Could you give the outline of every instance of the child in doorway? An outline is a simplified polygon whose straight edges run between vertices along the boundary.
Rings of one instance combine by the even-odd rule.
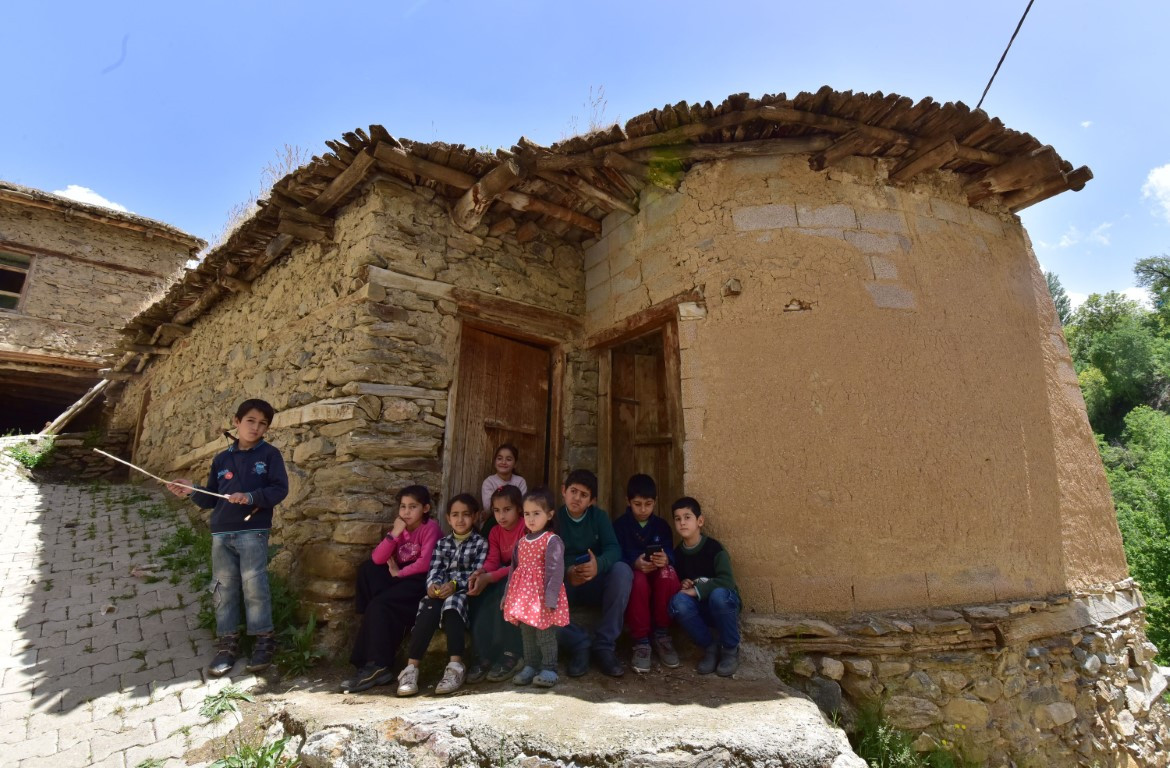
[[[205,490],[228,496],[224,499],[182,488],[178,484],[192,486],[190,480],[180,478],[166,487],[179,497],[189,497],[202,508],[211,510],[213,596],[216,619],[217,653],[206,670],[212,677],[221,677],[232,669],[237,659],[242,594],[247,633],[255,638],[252,655],[246,667],[249,672],[261,671],[271,665],[276,648],[267,570],[269,537],[274,507],[288,495],[288,475],[280,451],[263,440],[276,411],[265,400],[249,399],[239,405],[232,420],[238,435],[231,446],[214,457]]]
[[[655,513],[657,489],[653,478],[645,474],[634,474],[627,483],[627,511],[614,522],[614,531],[622,551],[622,559],[632,568],[633,580],[624,620],[633,641],[632,667],[638,673],[648,672],[651,667],[651,632],[653,628],[653,645],[662,666],[675,669],[680,663],[668,630],[670,622],[669,606],[671,600],[681,587],[674,566],[673,536],[670,525]]]
[[[527,533],[516,543],[513,555],[514,572],[509,579],[504,601],[504,619],[520,626],[525,666],[512,679],[516,685],[534,684],[540,687],[552,687],[558,681],[556,628],[569,624],[569,607],[563,582],[564,566],[564,543],[551,529],[555,507],[551,494],[546,488],[537,488],[525,496],[523,504],[524,523]]]
[[[340,683],[344,692],[358,692],[393,682],[396,678],[391,667],[402,640],[413,625],[420,601],[426,592],[426,577],[435,547],[440,537],[439,525],[431,517],[431,495],[425,486],[411,484],[397,493],[398,513],[391,529],[357,571],[356,610],[362,619],[350,660],[358,670],[357,675]]]
[[[491,682],[499,682],[512,677],[522,649],[520,633],[516,626],[503,620],[501,604],[512,568],[512,556],[516,543],[527,531],[521,521],[522,495],[514,485],[504,485],[493,492],[491,499],[491,511],[496,524],[488,533],[488,554],[483,566],[470,576],[468,591],[470,597],[471,629],[477,660],[468,670],[465,682],[474,683],[486,679]]]
[[[738,619],[741,601],[732,570],[730,556],[718,541],[703,534],[704,516],[698,501],[691,497],[681,497],[672,506],[675,528],[681,540],[675,554],[675,566],[681,582],[681,589],[670,601],[670,612],[695,643],[704,649],[704,655],[695,668],[699,674],[715,673],[725,677],[732,676],[738,667],[740,638]],[[712,634],[712,626],[718,634],[718,642]]]
[[[528,491],[525,479],[514,472],[519,456],[518,450],[512,443],[502,443],[496,450],[494,457],[495,474],[488,476],[481,485],[481,496],[484,510],[490,510],[492,496],[495,490],[505,485],[512,485],[518,488],[522,495]],[[491,528],[492,524],[489,518],[486,522],[486,527]]]
[[[435,548],[427,577],[427,595],[421,600],[411,635],[407,664],[398,676],[398,696],[409,696],[418,693],[419,662],[424,655],[437,628],[442,625],[446,631],[449,662],[434,692],[440,695],[450,694],[462,686],[465,674],[463,659],[465,644],[465,631],[468,620],[467,597],[469,577],[481,569],[488,552],[488,542],[473,529],[479,511],[476,499],[469,494],[459,494],[449,501],[446,514],[451,533],[439,541]]]

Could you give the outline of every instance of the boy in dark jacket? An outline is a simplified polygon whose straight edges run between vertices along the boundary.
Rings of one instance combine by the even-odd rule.
[[[248,634],[256,638],[251,658],[245,669],[250,672],[263,670],[271,665],[276,649],[267,571],[269,538],[274,507],[288,495],[288,477],[280,451],[263,439],[274,417],[274,408],[264,400],[250,399],[241,403],[233,419],[238,435],[231,446],[214,457],[208,481],[203,490],[226,495],[226,499],[178,487],[178,483],[190,486],[190,480],[180,479],[166,487],[177,495],[191,498],[200,507],[211,510],[213,599],[216,617],[217,653],[207,669],[210,676],[219,677],[232,670],[238,655],[239,626],[241,622],[241,591]]]
[[[632,569],[633,579],[625,617],[626,625],[634,644],[632,659],[632,668],[641,674],[651,669],[651,632],[653,628],[653,645],[663,666],[670,668],[678,667],[680,663],[668,631],[670,621],[669,604],[681,586],[674,565],[673,536],[670,525],[655,513],[657,490],[655,482],[648,474],[634,474],[627,483],[627,511],[614,522],[614,531],[622,551],[622,558]]]

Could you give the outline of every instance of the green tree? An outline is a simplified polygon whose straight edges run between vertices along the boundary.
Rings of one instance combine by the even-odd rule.
[[[1056,273],[1047,270],[1044,274],[1049,292],[1051,296],[1061,325],[1067,325],[1072,315],[1072,311],[1071,302]]]
[[[1164,254],[1160,256],[1144,258],[1136,262],[1134,270],[1137,285],[1149,289],[1155,310],[1159,318],[1163,330],[1170,328],[1170,256]]]

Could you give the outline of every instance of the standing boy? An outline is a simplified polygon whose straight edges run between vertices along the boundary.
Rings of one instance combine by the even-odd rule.
[[[682,587],[670,602],[670,612],[697,645],[704,649],[704,656],[695,668],[699,674],[709,674],[713,671],[724,677],[730,677],[738,668],[740,635],[738,625],[738,618],[741,602],[732,570],[730,556],[718,541],[703,534],[704,517],[699,503],[693,497],[681,497],[672,506],[675,528],[682,540],[675,553],[675,565]],[[711,633],[712,627],[718,633],[718,643]]]
[[[653,643],[663,667],[676,668],[680,663],[668,631],[670,621],[669,604],[681,586],[674,567],[673,535],[669,524],[655,514],[657,489],[653,478],[645,474],[634,474],[627,483],[627,511],[614,522],[614,530],[621,549],[622,560],[631,567],[633,580],[624,620],[633,641],[632,668],[641,674],[651,669],[651,632],[653,628]]]
[[[223,499],[178,487],[177,483],[192,485],[189,480],[181,479],[166,487],[177,495],[191,498],[200,507],[213,509],[211,516],[213,598],[216,617],[217,653],[207,670],[211,676],[220,677],[231,670],[238,656],[241,590],[248,634],[255,637],[252,656],[245,669],[251,673],[265,669],[272,663],[276,648],[267,570],[269,537],[274,507],[288,495],[288,478],[280,451],[263,440],[274,416],[274,408],[264,400],[250,399],[241,403],[233,419],[238,435],[231,446],[214,457],[205,491],[228,495]]]
[[[570,609],[571,623],[559,631],[558,640],[569,652],[567,675],[577,677],[587,672],[591,645],[588,631],[574,620],[579,605],[599,605],[603,611],[592,641],[593,653],[602,671],[613,678],[622,676],[625,670],[615,653],[616,640],[620,634],[633,578],[630,566],[621,560],[621,551],[607,513],[593,503],[597,494],[597,479],[592,471],[579,469],[569,473],[562,488],[564,503],[555,516],[556,531],[565,545],[565,586]]]

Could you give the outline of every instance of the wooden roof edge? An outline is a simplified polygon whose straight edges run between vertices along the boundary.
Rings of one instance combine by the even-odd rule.
[[[205,241],[164,222],[135,214],[120,211],[74,200],[41,190],[0,180],[0,201],[42,209],[53,210],[117,228],[127,229],[158,237],[183,245],[194,254],[207,245]]]

